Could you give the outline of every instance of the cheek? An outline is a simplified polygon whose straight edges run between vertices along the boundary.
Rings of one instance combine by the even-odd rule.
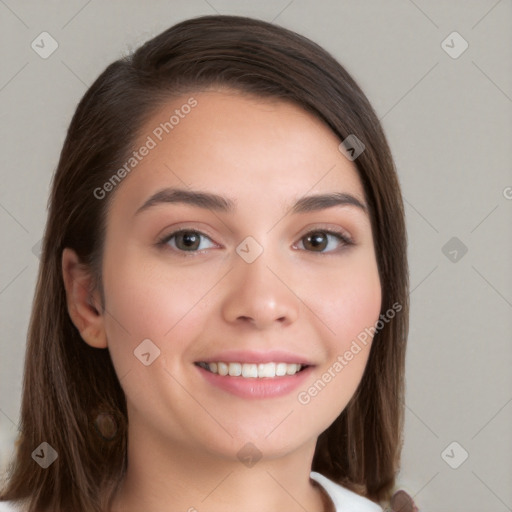
[[[326,356],[324,364],[298,395],[298,402],[323,420],[322,428],[327,428],[344,409],[354,394],[362,378],[370,351],[372,339],[372,330],[379,318],[381,306],[381,288],[377,265],[375,259],[370,257],[351,260],[344,270],[343,265],[337,271],[318,279],[316,288],[309,303],[328,330],[320,326],[325,344]]]
[[[185,350],[188,340],[195,339],[200,331],[200,317],[204,312],[205,297],[210,289],[214,287],[218,278],[211,272],[203,272],[200,279],[191,279],[191,272],[169,272],[169,266],[158,264],[148,264],[141,259],[127,253],[125,257],[106,262],[104,274],[107,314],[105,319],[109,348],[119,376],[130,369],[141,366],[134,353],[142,342],[149,339],[156,346],[153,351],[164,357],[170,349],[178,353]]]
[[[312,309],[319,312],[318,316],[329,329],[331,342],[329,344],[331,349],[336,351],[345,350],[350,346],[352,340],[367,329],[375,325],[379,317],[381,306],[381,288],[377,265],[374,258],[368,256],[348,261],[346,266],[340,265],[340,268],[323,276],[318,276],[317,284],[314,293],[310,293]]]

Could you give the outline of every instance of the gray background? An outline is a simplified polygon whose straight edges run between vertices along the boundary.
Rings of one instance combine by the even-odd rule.
[[[400,483],[416,500],[422,511],[512,511],[512,346],[511,341],[512,313],[512,170],[512,4],[510,0],[452,1],[317,1],[303,0],[259,1],[212,0],[135,2],[66,1],[36,2],[0,0],[1,67],[0,84],[0,163],[1,181],[0,204],[0,300],[1,330],[0,461],[3,465],[12,449],[18,420],[26,333],[38,267],[37,247],[44,227],[49,186],[71,116],[85,90],[109,63],[178,21],[203,14],[243,14],[275,22],[312,38],[337,57],[363,88],[381,119],[395,158],[406,203],[411,277],[411,324],[407,358],[406,430]],[[49,32],[59,45],[53,54],[44,60],[30,46],[43,30]],[[456,30],[470,46],[456,59],[445,51],[460,52],[461,40],[446,37]]]

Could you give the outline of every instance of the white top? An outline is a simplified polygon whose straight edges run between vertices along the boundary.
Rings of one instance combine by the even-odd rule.
[[[334,504],[336,512],[383,512],[383,510],[378,504],[347,489],[317,472],[311,472],[310,477],[322,486],[330,497]]]
[[[0,512],[18,512],[18,509],[14,508],[14,506],[13,502],[0,501]]]
[[[383,512],[383,509],[377,504],[368,499],[357,494],[345,488],[316,472],[311,472],[309,476],[323,487],[335,505],[336,512]],[[14,502],[0,502],[0,512],[18,512],[18,508],[14,508]]]

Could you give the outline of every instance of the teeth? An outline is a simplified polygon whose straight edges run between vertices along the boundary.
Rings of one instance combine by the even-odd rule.
[[[259,376],[258,369],[258,365],[254,364],[244,364],[242,367],[242,376],[246,378],[256,378]],[[212,368],[212,364],[210,364],[210,368]]]
[[[230,376],[240,376],[242,373],[242,365],[239,363],[230,363],[228,367]]]
[[[294,375],[302,369],[303,365],[294,363],[290,364],[282,362],[275,363],[275,362],[255,364],[233,362],[235,363],[214,362],[208,363],[202,362],[198,364],[213,373],[223,376],[241,376],[244,378],[271,378],[289,375]]]
[[[228,366],[226,363],[220,362],[218,363],[217,364],[217,373],[222,376],[224,376],[228,375]],[[205,368],[215,373],[214,368],[215,363],[213,363],[209,365],[208,363],[203,363],[206,365]]]

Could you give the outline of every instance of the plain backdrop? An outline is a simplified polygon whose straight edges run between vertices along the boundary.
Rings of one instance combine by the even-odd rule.
[[[1,73],[0,78],[0,225],[1,229],[0,258],[0,460],[3,465],[12,451],[18,423],[26,335],[39,262],[38,249],[45,223],[49,186],[71,116],[84,92],[107,65],[173,24],[187,18],[213,13],[246,15],[272,21],[310,37],[334,55],[361,85],[381,120],[393,152],[405,198],[409,240],[411,321],[407,358],[406,430],[400,483],[416,500],[422,511],[478,512],[512,510],[512,269],[512,72],[512,2],[508,0],[455,1],[395,0],[382,1],[242,0],[138,1],[56,0],[45,2],[0,0]],[[59,47],[48,57],[31,46],[41,38]]]

